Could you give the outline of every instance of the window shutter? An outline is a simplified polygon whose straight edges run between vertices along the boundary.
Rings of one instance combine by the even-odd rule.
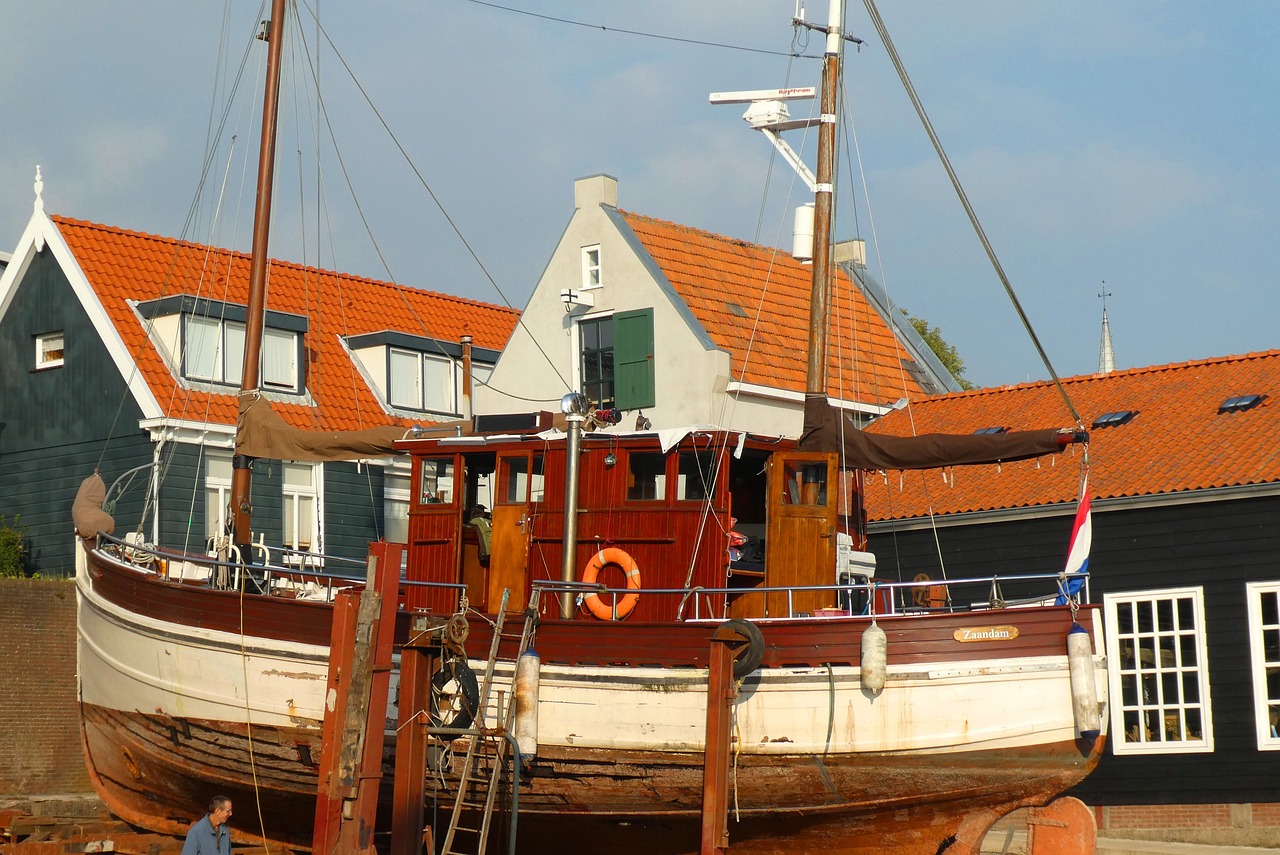
[[[613,316],[616,382],[615,389],[615,404],[618,409],[627,410],[656,407],[656,392],[655,387],[653,309],[648,309],[618,313]]]

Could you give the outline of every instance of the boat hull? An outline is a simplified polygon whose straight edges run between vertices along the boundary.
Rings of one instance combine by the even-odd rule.
[[[878,695],[860,686],[860,636],[868,621],[849,618],[760,623],[766,642],[765,665],[741,682],[735,703],[730,833],[733,851],[928,852],[966,852],[998,817],[1022,805],[1043,803],[1089,774],[1103,743],[1076,740],[1065,639],[1072,615],[1064,608],[880,619],[889,639],[888,685]],[[180,834],[217,792],[236,800],[240,840],[265,839],[299,849],[308,846],[314,813],[328,647],[315,642],[330,612],[325,604],[276,600],[283,618],[251,630],[239,595],[166,580],[102,553],[92,553],[78,579],[80,674],[84,745],[93,783],[111,811],[138,825]],[[607,838],[618,851],[696,852],[702,799],[707,670],[714,621],[648,625],[549,620],[538,627],[537,646],[543,661],[539,690],[539,751],[520,793],[519,851],[537,853],[545,840],[563,841],[570,830]],[[437,808],[449,809],[461,751],[436,782]],[[467,647],[473,653],[489,650],[489,627],[476,620]],[[512,676],[510,662],[498,663],[494,696],[506,696]],[[999,623],[1005,636],[976,642],[957,641]],[[1105,699],[1104,662],[1095,656],[1096,688]],[[261,611],[274,598],[243,598]],[[1092,630],[1091,609],[1076,616]]]

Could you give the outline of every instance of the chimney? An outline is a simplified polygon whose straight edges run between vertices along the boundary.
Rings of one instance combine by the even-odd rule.
[[[617,208],[617,178],[606,174],[595,175],[576,179],[574,183],[575,205],[579,209],[604,205]]]
[[[864,239],[858,238],[837,243],[834,249],[835,262],[839,264],[851,262],[857,268],[866,268],[866,247]]]

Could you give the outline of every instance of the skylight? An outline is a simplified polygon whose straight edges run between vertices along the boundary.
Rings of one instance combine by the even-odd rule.
[[[1097,428],[1117,426],[1125,424],[1132,420],[1138,414],[1138,410],[1120,410],[1106,413],[1097,417],[1092,424],[1092,428]]]
[[[1261,403],[1267,396],[1259,394],[1248,394],[1228,398],[1218,409],[1218,413],[1238,412],[1250,409]]]
[[[992,435],[1006,433],[1009,429],[1003,426],[991,426],[978,429],[973,432],[976,435]]]

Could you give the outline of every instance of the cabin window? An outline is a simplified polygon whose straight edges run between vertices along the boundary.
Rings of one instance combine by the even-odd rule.
[[[386,473],[383,480],[383,535],[388,542],[407,544],[410,500],[410,477],[403,475]]]
[[[542,502],[544,494],[544,484],[543,461],[541,456],[528,457],[517,456],[501,458],[499,464],[498,483],[494,492],[494,500],[500,504],[521,504]]]
[[[782,504],[814,506],[827,506],[827,473],[828,467],[825,461],[789,461],[784,463],[784,488],[782,498]]]
[[[652,309],[616,313],[611,316],[586,319],[579,323],[581,390],[595,406],[602,409],[616,407],[622,411],[656,407],[656,392],[654,368],[654,322]]]
[[[427,505],[452,504],[454,492],[454,463],[452,458],[446,459],[424,459],[421,464],[419,492],[419,504]]]
[[[703,501],[713,496],[715,492],[716,475],[715,466],[716,456],[711,452],[682,451],[678,455],[678,467],[676,497],[676,501]]]
[[[205,537],[211,539],[219,536],[229,530],[228,515],[233,473],[232,456],[230,452],[218,450],[205,450],[205,493],[206,515]]]
[[[658,452],[631,452],[629,456],[629,465],[627,501],[663,501],[666,497],[666,456]]]
[[[1203,589],[1197,588],[1106,594],[1107,657],[1113,668],[1108,672],[1113,748],[1115,754],[1191,753],[1212,752],[1213,746],[1206,640],[1204,632]]]
[[[35,357],[35,370],[41,370],[59,367],[64,364],[64,334],[61,330],[36,336]]]
[[[454,387],[454,368],[452,360],[444,356],[397,348],[389,348],[388,383],[388,400],[392,406],[408,409],[444,413],[456,413],[456,401]]]
[[[316,466],[310,463],[283,462],[283,543],[285,548],[302,552],[318,551],[318,500]]]
[[[1271,751],[1280,750],[1280,582],[1258,582],[1247,584],[1249,631],[1254,697],[1254,705],[1258,749]]]
[[[599,245],[582,248],[582,289],[598,288],[602,286],[601,267],[601,250]]]

